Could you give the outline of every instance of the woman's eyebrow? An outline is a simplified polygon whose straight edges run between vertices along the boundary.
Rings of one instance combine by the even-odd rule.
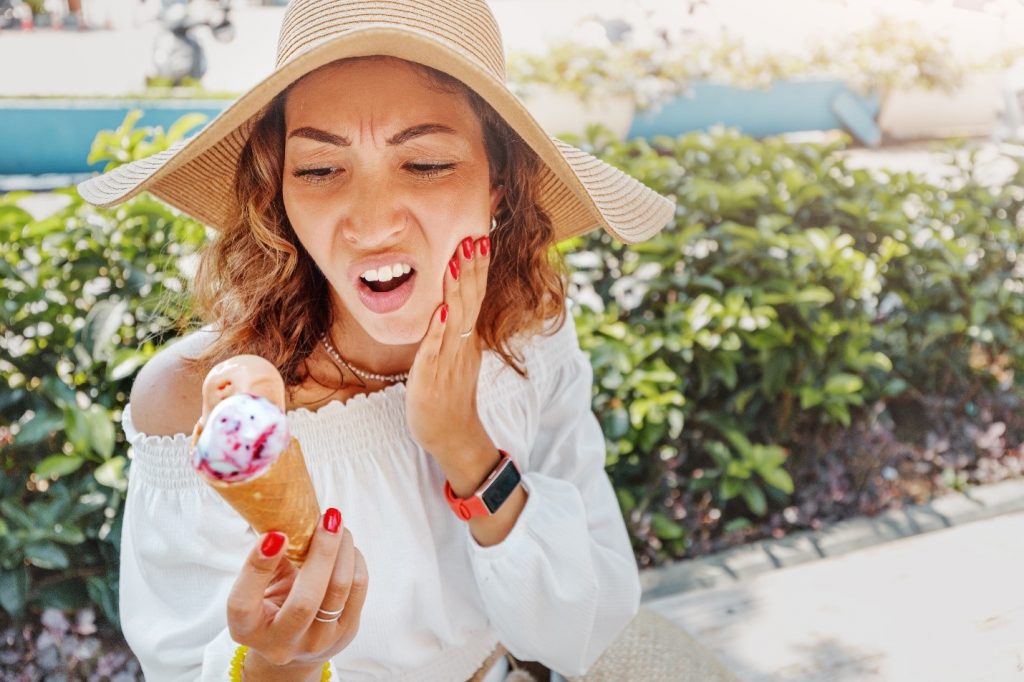
[[[419,136],[436,133],[458,135],[457,131],[443,124],[435,123],[425,123],[410,127],[394,135],[386,141],[389,146],[397,146]],[[350,146],[351,142],[348,138],[309,126],[293,129],[286,138],[301,137],[341,147]]]

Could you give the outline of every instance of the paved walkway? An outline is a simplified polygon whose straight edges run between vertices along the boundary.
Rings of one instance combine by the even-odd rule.
[[[649,598],[649,594],[671,592],[671,579],[657,586],[648,574],[645,605],[672,619],[711,649],[745,682],[1024,682],[1024,510],[978,519],[985,512],[964,508],[953,515],[965,520],[963,524],[884,543],[745,577],[720,579],[711,588],[686,587],[677,574],[674,580],[683,590],[671,596]],[[1002,494],[1001,509],[1024,507],[1024,495],[1014,502]],[[1003,493],[1024,490],[1024,481],[997,485]],[[852,525],[871,524],[870,520],[858,519]]]

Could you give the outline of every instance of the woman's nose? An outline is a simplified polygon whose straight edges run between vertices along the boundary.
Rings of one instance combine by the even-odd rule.
[[[341,234],[347,242],[364,250],[370,250],[379,245],[396,243],[407,225],[408,213],[401,209],[401,201],[396,192],[388,186],[387,181],[366,178],[349,187],[351,200],[347,202],[340,219]]]

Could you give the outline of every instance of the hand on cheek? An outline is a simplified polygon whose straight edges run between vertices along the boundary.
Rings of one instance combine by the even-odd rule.
[[[416,356],[407,382],[406,407],[411,436],[426,450],[436,457],[443,457],[446,452],[456,452],[461,444],[479,436],[482,427],[476,408],[477,383],[483,350],[475,326],[485,294],[491,252],[489,237],[465,237],[457,247],[445,270],[443,285],[444,301],[435,311]],[[460,334],[471,330],[466,338]]]

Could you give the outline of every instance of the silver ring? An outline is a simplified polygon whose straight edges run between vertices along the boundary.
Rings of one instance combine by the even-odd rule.
[[[460,333],[460,338],[467,338],[472,335],[472,334],[474,330],[471,326],[470,330],[466,331],[467,332]]]
[[[325,623],[332,623],[339,620],[344,608],[334,611],[328,611],[320,608],[314,618],[317,621]],[[329,618],[324,618],[320,615],[329,616]]]

